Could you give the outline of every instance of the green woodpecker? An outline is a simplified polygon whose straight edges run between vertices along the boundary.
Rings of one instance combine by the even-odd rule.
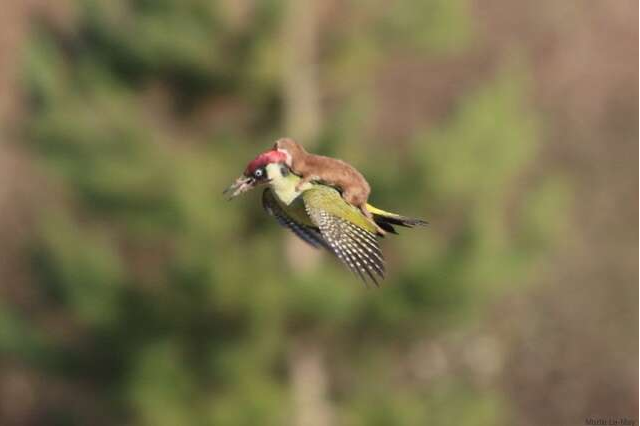
[[[375,225],[362,213],[360,209],[346,202],[336,188],[315,182],[308,182],[298,185],[302,178],[292,173],[286,162],[286,155],[276,150],[272,150],[261,154],[248,164],[244,172],[224,193],[230,193],[230,199],[261,184],[270,185],[263,191],[262,202],[264,209],[282,225],[288,228],[300,238],[315,248],[324,248],[333,253],[353,272],[367,284],[367,277],[377,285],[379,279],[384,278],[385,269],[383,256],[379,246],[377,237],[382,236],[377,227],[397,235],[393,225],[408,227],[427,224],[424,220],[408,218],[384,211],[367,204],[366,208],[371,212]]]

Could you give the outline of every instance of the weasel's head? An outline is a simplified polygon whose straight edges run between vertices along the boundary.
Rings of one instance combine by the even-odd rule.
[[[286,157],[286,164],[291,168],[294,157],[297,159],[307,153],[302,146],[291,138],[282,138],[275,142],[274,146],[274,150],[283,153]]]

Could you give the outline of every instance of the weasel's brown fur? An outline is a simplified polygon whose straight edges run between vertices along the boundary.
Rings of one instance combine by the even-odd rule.
[[[381,235],[386,233],[374,221],[371,213],[366,207],[367,201],[370,194],[370,186],[362,174],[352,166],[341,160],[309,153],[297,142],[289,138],[281,138],[274,144],[274,148],[287,154],[287,164],[294,173],[302,177],[296,188],[297,190],[304,184],[311,181],[317,180],[336,187],[340,190],[345,201],[359,208],[364,215],[375,225]]]

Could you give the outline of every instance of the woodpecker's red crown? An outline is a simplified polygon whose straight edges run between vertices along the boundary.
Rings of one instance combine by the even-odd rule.
[[[275,163],[286,162],[286,154],[283,153],[276,150],[269,150],[259,155],[248,164],[244,172],[244,176],[251,176],[254,172],[254,171],[267,165],[268,164]]]

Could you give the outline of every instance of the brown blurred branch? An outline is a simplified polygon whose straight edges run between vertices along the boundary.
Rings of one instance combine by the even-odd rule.
[[[319,6],[316,0],[305,0],[295,1],[288,1],[284,19],[282,38],[283,65],[282,74],[282,86],[285,110],[284,114],[285,128],[287,135],[300,140],[307,148],[312,147],[318,136],[321,120],[318,81],[318,36]],[[307,272],[314,268],[318,261],[318,253],[293,235],[288,235],[285,249],[289,265],[296,272]]]
[[[332,409],[326,397],[327,377],[324,356],[324,350],[321,344],[307,340],[299,340],[292,349],[290,353],[290,373],[295,413],[293,424],[300,426],[323,426],[333,424],[332,420],[333,416]]]
[[[314,0],[289,0],[285,14],[282,38],[283,65],[282,76],[282,85],[285,112],[284,117],[287,135],[298,139],[308,147],[312,147],[318,137],[321,121],[318,81],[318,2]],[[327,374],[324,362],[324,351],[322,345],[317,343],[311,344],[312,339],[302,337],[294,342],[290,352],[289,365],[294,407],[293,425],[302,426],[322,426],[331,424],[332,410],[326,399]],[[291,269],[298,273],[307,273],[316,267],[319,259],[318,253],[294,236],[290,234],[286,241],[286,257]]]
[[[282,47],[283,57],[282,87],[284,96],[285,118],[285,128],[289,136],[298,139],[308,147],[312,147],[319,132],[321,120],[318,80],[318,20],[319,5],[315,0],[288,1],[287,11],[284,18]]]

